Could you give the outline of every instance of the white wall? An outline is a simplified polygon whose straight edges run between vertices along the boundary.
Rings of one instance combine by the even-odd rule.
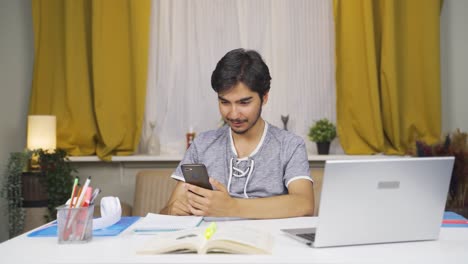
[[[10,152],[22,150],[25,145],[27,112],[32,75],[33,61],[33,38],[30,0],[0,0],[0,170],[4,172],[5,165]],[[451,131],[458,127],[464,131],[468,131],[468,112],[464,106],[468,96],[468,32],[466,28],[468,24],[468,1],[446,0],[442,11],[441,26],[441,57],[442,65],[443,131]],[[120,166],[108,164],[100,168],[95,168],[96,164],[90,165],[81,165],[80,176],[92,175],[105,191],[105,195],[117,195],[127,202],[132,203],[134,183],[134,175],[138,168],[134,167],[125,169],[123,175]],[[7,239],[7,223],[4,215],[5,207],[1,207],[0,214],[0,242]],[[2,200],[0,206],[5,205]],[[3,181],[3,172],[0,179]]]
[[[468,1],[462,0],[446,0],[442,11],[441,20],[441,52],[442,96],[443,104],[442,114],[443,132],[449,132],[459,128],[463,131],[468,131],[468,107],[466,107],[468,99],[468,5]]]
[[[5,0],[0,0],[0,169],[1,173],[0,180],[3,181],[5,168],[10,152],[22,151],[25,145],[26,129],[26,120],[32,76],[33,62],[33,40],[31,10],[31,0],[17,0],[13,1]],[[0,200],[0,242],[8,238],[8,229],[6,214],[6,205],[3,200]]]

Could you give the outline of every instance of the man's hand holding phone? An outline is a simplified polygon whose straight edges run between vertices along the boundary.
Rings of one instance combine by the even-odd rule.
[[[184,186],[188,192],[186,193],[189,210],[193,215],[208,216],[220,216],[224,217],[229,216],[235,216],[236,208],[236,200],[230,196],[225,186],[214,179],[209,177],[206,171],[206,167],[202,164],[183,164],[182,169],[186,183]]]
[[[193,185],[189,184],[185,184],[185,188],[189,191],[185,194],[187,195],[188,205],[191,214],[196,215],[202,216],[223,217],[233,217],[238,216],[236,213],[238,208],[237,204],[237,200],[231,197],[228,192],[225,186],[219,182],[212,178],[210,178],[210,182],[216,190],[209,190]]]
[[[184,178],[186,183],[187,183],[198,186],[205,189],[212,190],[213,190],[211,183],[210,185],[209,177],[207,171],[207,170],[204,164],[182,164],[181,167]]]

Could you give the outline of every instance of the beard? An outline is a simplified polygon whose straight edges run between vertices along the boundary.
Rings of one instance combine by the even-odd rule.
[[[235,130],[230,124],[231,131],[239,135],[245,134],[247,132],[257,123],[261,115],[262,110],[262,106],[260,106],[260,107],[254,121],[246,128],[243,130]],[[239,123],[241,122],[248,123],[248,119],[232,119],[226,118],[225,121],[229,124],[233,122]]]

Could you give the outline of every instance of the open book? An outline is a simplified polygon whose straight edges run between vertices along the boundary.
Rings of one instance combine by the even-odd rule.
[[[273,246],[273,237],[268,233],[259,230],[242,227],[221,227],[216,229],[207,239],[206,232],[206,228],[198,228],[190,229],[167,233],[160,233],[146,243],[141,249],[137,250],[137,254],[152,254],[175,253],[186,253],[195,252],[199,254],[212,253],[227,253],[250,254],[270,254]]]

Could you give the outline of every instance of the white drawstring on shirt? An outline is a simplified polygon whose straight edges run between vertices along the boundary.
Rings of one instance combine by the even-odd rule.
[[[249,198],[247,194],[247,186],[253,171],[255,162],[254,161],[254,160],[249,158],[249,159],[251,163],[247,168],[245,171],[239,169],[233,166],[233,162],[234,158],[230,158],[230,168],[228,184],[227,189],[230,194],[230,189],[231,181],[233,176],[239,178],[243,177],[247,174],[247,178],[244,187],[244,194],[245,198]],[[235,172],[232,171],[235,170]]]

